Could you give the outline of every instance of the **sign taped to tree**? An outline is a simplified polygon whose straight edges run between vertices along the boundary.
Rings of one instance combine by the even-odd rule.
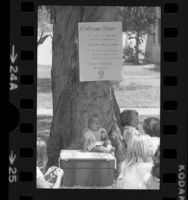
[[[88,81],[92,81],[115,80],[121,80],[122,60],[122,22],[85,22],[78,24],[79,42],[79,60],[80,80],[81,82]]]

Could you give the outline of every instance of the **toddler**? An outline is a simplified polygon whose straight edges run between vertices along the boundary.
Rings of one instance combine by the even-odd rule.
[[[99,120],[99,118],[97,115],[93,115],[88,121],[88,128],[86,132],[84,134],[84,150],[96,152],[98,152],[113,153],[115,149],[116,148],[112,147],[110,140],[109,141],[107,133],[105,129],[101,127]]]

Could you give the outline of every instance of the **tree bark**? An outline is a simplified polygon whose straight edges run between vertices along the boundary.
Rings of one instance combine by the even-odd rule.
[[[77,44],[78,32],[78,22],[82,21],[86,22],[109,21],[115,21],[114,19],[116,12],[116,8],[105,6],[106,7],[90,6],[63,6],[59,7],[53,7],[53,13],[55,13],[53,28],[53,42],[52,47],[53,51],[52,66],[52,85],[53,107],[53,117],[50,135],[48,142],[48,150],[49,166],[57,164],[59,153],[61,149],[78,149],[82,148],[82,130],[87,127],[88,119],[92,114],[98,114],[102,125],[108,132],[114,122],[120,125],[120,112],[114,93],[113,88],[110,81],[86,82],[79,82],[78,48]]]
[[[139,64],[139,48],[140,44],[139,46],[140,42],[139,41],[140,33],[138,30],[136,33],[136,38],[135,51],[135,64]]]

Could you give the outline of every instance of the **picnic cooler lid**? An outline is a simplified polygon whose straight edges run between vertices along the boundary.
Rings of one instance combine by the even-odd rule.
[[[113,155],[106,153],[90,152],[79,150],[61,150],[59,160],[59,162],[65,161],[65,162],[69,161],[73,162],[72,161],[76,162],[77,161],[83,161],[81,162],[87,161],[85,162],[92,161],[102,161],[109,162],[113,163],[115,170],[116,168],[116,159]]]

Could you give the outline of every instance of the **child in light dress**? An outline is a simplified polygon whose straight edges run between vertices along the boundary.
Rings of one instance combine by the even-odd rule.
[[[123,171],[119,176],[117,182],[117,186],[115,186],[119,189],[146,189],[146,185],[145,184],[146,180],[146,176],[150,173],[153,165],[152,160],[153,153],[152,148],[152,144],[151,137],[147,135],[143,134],[138,136],[134,136],[130,142],[128,143],[125,163]]]
[[[160,185],[160,146],[158,146],[158,148],[154,156],[153,157],[153,166],[151,172],[150,174],[149,172],[149,175],[147,179],[146,184],[147,189],[150,189],[155,190],[159,189]]]
[[[125,160],[126,156],[126,149],[124,143],[124,142],[120,128],[115,123],[113,124],[112,125],[111,129],[109,133],[109,138],[111,142],[113,147],[115,147],[115,157],[117,162],[116,179],[117,177],[120,173],[121,173],[123,168],[123,164]]]
[[[158,118],[154,117],[149,117],[145,119],[143,125],[143,129],[145,132],[145,134],[147,134],[152,137],[153,147],[154,154],[156,152],[158,147],[160,144],[160,120]]]
[[[93,116],[89,118],[88,123],[88,129],[83,133],[84,141],[84,149],[85,151],[100,152],[109,153],[113,153],[115,149],[116,148],[112,147],[110,140],[109,141],[108,136],[106,130],[103,128],[101,126],[98,115],[93,115]]]
[[[61,184],[61,180],[63,176],[63,170],[55,166],[50,167],[45,173],[45,169],[48,161],[47,150],[46,142],[41,138],[38,137],[37,140],[37,161],[36,174],[36,178],[37,188],[60,188]]]

